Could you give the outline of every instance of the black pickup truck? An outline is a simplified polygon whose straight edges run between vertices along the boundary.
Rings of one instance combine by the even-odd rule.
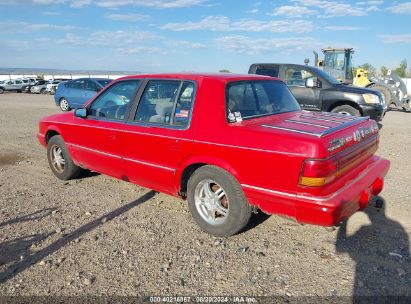
[[[387,108],[382,94],[375,90],[351,86],[340,83],[338,80],[319,69],[311,66],[292,64],[286,64],[259,63],[250,65],[249,74],[254,74],[265,75],[282,79],[289,87],[291,91],[299,103],[302,109],[314,111],[323,111],[340,113],[357,116],[367,116],[379,122],[383,117]]]

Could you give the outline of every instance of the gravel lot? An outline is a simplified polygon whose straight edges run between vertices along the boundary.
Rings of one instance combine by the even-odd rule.
[[[48,166],[45,149],[40,146],[35,137],[38,120],[43,116],[59,112],[51,96],[10,93],[0,95],[0,295],[159,295],[163,296],[180,295],[278,295],[288,297],[300,296],[411,295],[411,264],[409,240],[411,232],[411,173],[411,113],[389,111],[385,117],[381,134],[379,154],[392,162],[381,197],[386,201],[386,211],[378,212],[372,207],[354,215],[342,228],[330,232],[321,227],[298,224],[286,218],[261,214],[255,216],[248,230],[228,239],[212,237],[202,232],[191,218],[185,202],[141,187],[93,173],[65,183],[54,177]]]

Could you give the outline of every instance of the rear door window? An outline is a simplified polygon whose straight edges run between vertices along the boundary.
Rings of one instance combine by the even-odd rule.
[[[262,66],[264,67],[257,67],[255,74],[262,75],[274,77],[278,77],[279,73],[279,66],[274,66],[266,67]]]
[[[134,120],[138,122],[148,123],[164,125],[187,126],[191,115],[192,108],[195,92],[195,87],[193,83],[188,81],[170,80],[150,80],[147,85],[140,100]]]
[[[79,80],[75,80],[71,81],[70,85],[68,86],[72,89],[83,89],[85,88],[85,84],[86,80],[82,79],[77,79]]]
[[[246,119],[293,111],[299,110],[300,108],[297,102],[285,84],[279,81],[260,80],[258,81],[245,81],[229,83],[226,90],[226,98],[227,118],[229,122],[237,122]]]
[[[294,86],[305,86],[305,82],[307,78],[311,77],[315,77],[310,72],[300,67],[287,67],[285,70],[284,77],[284,81],[287,85]]]
[[[94,81],[90,80],[86,80],[85,83],[85,89],[89,91],[93,91],[96,92],[100,90],[101,89]]]

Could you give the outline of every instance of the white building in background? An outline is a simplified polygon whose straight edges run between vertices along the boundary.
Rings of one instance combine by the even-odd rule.
[[[126,76],[128,75],[124,74],[72,74],[45,74],[44,77],[45,80],[62,79],[70,79],[85,78],[89,77],[96,78],[106,78],[115,79]],[[33,74],[0,74],[0,81],[7,80],[15,79],[28,78],[37,78],[37,75]]]

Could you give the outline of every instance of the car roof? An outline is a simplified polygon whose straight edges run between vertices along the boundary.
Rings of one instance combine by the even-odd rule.
[[[314,70],[318,70],[318,68],[314,66],[300,64],[286,63],[255,63],[250,66],[281,66],[300,67],[306,69]]]
[[[134,79],[142,79],[146,78],[157,79],[179,79],[188,80],[201,81],[205,79],[213,79],[220,80],[226,82],[232,81],[247,80],[253,80],[262,79],[260,80],[274,79],[279,80],[279,79],[267,76],[260,75],[246,74],[222,73],[163,73],[159,74],[144,74],[132,75],[120,78],[117,80]]]

